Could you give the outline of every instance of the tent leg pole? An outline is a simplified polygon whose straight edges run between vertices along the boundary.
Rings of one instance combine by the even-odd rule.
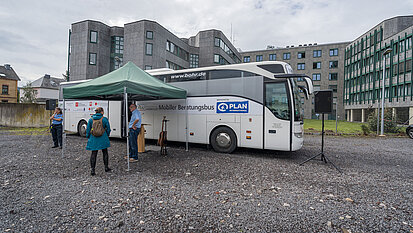
[[[65,130],[64,126],[65,128],[65,122],[64,124],[65,118],[65,100],[63,97],[63,108],[62,113],[63,117],[62,124],[62,157],[64,157],[64,153],[66,144],[66,137]]]
[[[127,142],[126,146],[127,150],[127,156],[126,154],[127,160],[127,171],[130,171],[129,151],[129,135],[128,118],[128,101],[126,87],[124,87],[124,96],[125,114],[125,122],[126,132]]]
[[[186,131],[185,129],[186,133],[186,151],[189,151],[189,145],[188,130],[188,106],[187,99],[185,99],[186,111],[186,115],[185,119],[186,125]]]

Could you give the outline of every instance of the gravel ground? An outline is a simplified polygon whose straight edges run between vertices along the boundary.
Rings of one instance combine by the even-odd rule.
[[[131,164],[131,171],[127,172],[124,158],[125,140],[111,140],[112,147],[109,148],[111,173],[104,173],[101,151],[98,156],[96,177],[90,177],[89,152],[85,151],[86,139],[75,136],[67,136],[68,147],[66,156],[62,158],[60,149],[51,149],[51,135],[14,135],[10,132],[0,131],[0,197],[2,201],[0,209],[0,230],[8,232],[124,232],[128,231],[159,232],[345,232],[401,232],[413,232],[413,165],[412,140],[407,138],[388,138],[326,137],[325,154],[345,172],[341,174],[330,165],[314,160],[301,167],[297,164],[320,151],[321,136],[306,136],[304,148],[294,153],[241,149],[232,154],[219,154],[200,146],[193,146],[189,152],[185,151],[181,144],[172,145],[168,150],[169,156],[160,156],[155,146],[147,146],[153,150],[140,156],[139,162]]]

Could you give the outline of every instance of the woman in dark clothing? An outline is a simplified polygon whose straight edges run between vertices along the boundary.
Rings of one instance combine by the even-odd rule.
[[[102,150],[103,155],[103,159],[105,167],[105,172],[111,171],[108,165],[108,149],[107,149],[110,145],[109,136],[111,131],[109,122],[107,118],[103,117],[104,111],[102,107],[98,107],[95,111],[96,113],[89,119],[86,131],[86,136],[88,139],[86,150],[92,151],[90,160],[91,168],[91,175],[94,176],[95,174],[96,159],[98,150]],[[104,130],[103,134],[100,136],[94,136],[93,130],[93,125],[94,121],[99,121],[100,119]],[[97,130],[94,131],[97,132]]]
[[[56,148],[60,146],[61,149],[62,147],[62,119],[63,121],[62,110],[56,106],[54,114],[50,117],[50,120],[52,120],[51,131],[54,144],[55,145],[51,148]]]

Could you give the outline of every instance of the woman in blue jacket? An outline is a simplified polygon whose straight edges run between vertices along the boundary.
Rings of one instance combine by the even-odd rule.
[[[86,150],[92,151],[90,160],[91,168],[91,175],[94,176],[95,172],[96,161],[98,150],[102,150],[103,155],[103,159],[105,167],[105,172],[111,171],[108,165],[108,149],[107,149],[110,145],[109,136],[111,131],[109,122],[107,118],[103,117],[104,111],[102,107],[98,107],[95,111],[96,113],[89,119],[86,132],[86,136],[88,139]],[[92,127],[93,123],[93,120],[100,120],[102,117],[102,123],[104,130],[103,135],[97,137],[93,135],[91,131],[93,131]]]

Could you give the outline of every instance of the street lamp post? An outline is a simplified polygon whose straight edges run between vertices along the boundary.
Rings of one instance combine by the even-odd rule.
[[[385,91],[385,56],[393,51],[391,50],[393,49],[389,48],[385,50],[382,56],[383,64],[383,74],[382,91],[382,96],[381,107],[382,109],[381,114],[381,134],[378,136],[385,136],[384,133],[384,109]]]

